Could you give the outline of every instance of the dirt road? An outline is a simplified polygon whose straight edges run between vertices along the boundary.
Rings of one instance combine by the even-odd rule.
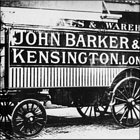
[[[47,123],[44,129],[38,136],[35,136],[31,139],[138,139],[140,138],[139,133],[140,128],[139,127],[131,128],[123,128],[117,124],[116,125],[115,121],[112,116],[105,116],[102,118],[98,118],[90,120],[84,120],[79,114],[76,109],[77,108],[57,108],[55,109],[46,109],[47,115]],[[18,138],[11,132],[12,128],[9,126],[7,126],[6,129],[6,134],[3,134],[0,130],[0,136],[3,140],[4,138],[12,140],[18,139],[22,139],[23,138]]]
[[[58,109],[48,109],[46,110],[48,115],[48,122],[45,129],[37,136],[33,138],[36,139],[139,139],[139,127],[135,128],[125,128],[125,129],[116,124],[112,116],[105,116],[105,117],[92,120],[86,120],[82,119],[78,112],[77,112],[76,108],[62,108]]]

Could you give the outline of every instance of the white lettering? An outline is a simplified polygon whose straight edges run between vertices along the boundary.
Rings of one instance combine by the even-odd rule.
[[[75,65],[76,63],[77,58],[76,60],[77,52],[73,52],[75,54],[73,56],[71,51],[70,53],[69,51],[68,54],[68,62],[70,65],[71,59]]]
[[[19,58],[21,62],[21,63],[25,63],[24,59],[23,59],[22,55],[21,55],[24,50],[22,48],[17,54],[17,49],[13,49],[13,63],[17,63],[17,58]]]
[[[88,43],[87,47],[91,47],[91,42],[93,45],[93,47],[97,47],[96,42],[95,44],[96,38],[97,37],[93,35],[89,35],[87,36],[88,38]]]
[[[19,30],[21,31],[13,31],[13,35],[11,36],[14,38],[11,38],[12,45],[19,45],[23,43],[23,33],[26,31],[23,30]],[[18,38],[14,37],[17,32],[19,35],[18,34],[19,40],[17,43],[17,39]]]
[[[39,32],[39,45],[42,45],[42,40],[46,41],[45,42],[45,45],[48,45],[48,33],[44,33],[44,36],[41,35],[43,35],[42,32]]]
[[[91,55],[91,60],[90,61],[91,65],[94,64],[95,64],[95,60],[96,60],[95,56],[98,56],[98,53],[89,53],[89,58]]]
[[[58,46],[60,46],[60,33],[54,34],[55,33],[51,33],[51,46],[55,45],[54,44],[54,40],[56,44]],[[57,38],[56,36],[57,34]]]
[[[33,32],[28,32],[26,35],[26,41],[28,44],[29,45],[34,45],[36,42],[37,38],[35,33]],[[31,41],[32,41],[32,42],[31,43]]]
[[[66,33],[66,46],[74,46],[75,44],[75,35],[71,33]]]
[[[110,56],[110,64],[115,64],[113,63],[118,64],[118,53],[114,54],[115,53],[111,53]]]
[[[78,62],[79,60],[80,64],[85,64],[87,61],[86,53],[82,52],[81,52],[78,57]],[[82,60],[82,56],[85,56],[83,62]]]
[[[102,36],[99,35],[98,38],[98,47],[101,48],[102,47],[102,43],[104,48],[108,48],[108,47],[105,40],[106,40],[108,36],[104,36],[102,39]]]
[[[125,30],[126,32],[127,29],[127,25],[125,24],[121,24],[121,30]]]
[[[51,62],[52,63],[56,64],[60,62],[59,53],[60,52],[52,52],[51,55],[51,59],[52,57]],[[55,60],[52,60],[53,58]]]
[[[36,51],[27,51],[27,63],[36,63],[38,61],[36,60],[32,60],[30,59],[35,59],[35,57]]]
[[[128,61],[125,62],[125,55],[122,55],[122,64],[127,65],[128,63]]]
[[[49,63],[48,60],[49,58],[48,51],[46,51],[46,55],[43,55],[45,54],[41,51],[39,51],[39,63],[42,63],[42,59],[46,62],[44,63]]]
[[[140,65],[140,57],[136,56],[136,65]]]
[[[113,24],[115,23],[106,22],[108,23],[106,23],[107,29],[112,29],[113,28]]]
[[[127,49],[129,49],[128,42],[129,41],[127,37],[120,37],[120,48],[124,48],[125,47]]]
[[[135,58],[132,56],[130,56],[128,60],[128,62],[131,66],[132,65],[135,63]]]
[[[86,47],[86,46],[83,35],[79,35],[78,40],[76,46],[76,47],[81,46],[80,44],[79,46],[79,43],[83,43],[82,44],[82,47]]]
[[[110,36],[110,48],[117,48],[118,46],[117,42],[118,38],[115,36]]]
[[[109,56],[105,53],[102,53],[100,56],[100,62],[103,64],[107,64],[109,60]]]

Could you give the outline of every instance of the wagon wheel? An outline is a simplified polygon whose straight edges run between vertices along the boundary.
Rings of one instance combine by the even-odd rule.
[[[10,101],[0,101],[0,123],[6,123],[11,122],[11,118],[12,112],[16,104],[14,102]]]
[[[45,110],[43,106],[37,100],[31,99],[28,99],[21,101],[15,108],[12,114],[12,126],[15,133],[21,136],[26,137],[30,137],[38,134],[44,127],[46,123],[46,118],[47,118]]]
[[[127,77],[119,82],[115,87],[113,91],[113,103],[111,108],[113,116],[117,122],[118,123],[122,126],[125,127],[131,127],[136,126],[140,124],[140,79],[135,77]]]
[[[108,107],[109,106],[96,106],[91,105],[87,106],[82,106],[84,107],[81,106],[77,107],[77,109],[80,115],[84,118],[89,118],[103,116],[105,113]]]
[[[74,102],[77,109],[77,110],[82,117],[85,118],[93,118],[93,117],[95,118],[100,116],[100,117],[105,115],[105,114],[107,111],[109,105],[107,104],[101,103],[101,100],[103,100],[104,96],[102,96],[98,94],[97,95],[97,96],[93,98],[92,97],[88,99],[88,101],[84,101],[85,97],[80,97],[80,96],[76,98],[75,98]],[[87,102],[89,101],[89,103]]]

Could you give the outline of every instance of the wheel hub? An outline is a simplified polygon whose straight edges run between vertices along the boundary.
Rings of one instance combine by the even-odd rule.
[[[133,98],[129,98],[127,101],[128,102],[128,106],[131,110],[135,105],[135,102]]]
[[[27,120],[27,122],[32,123],[34,121],[34,117],[33,113],[30,112],[25,115],[25,116]]]

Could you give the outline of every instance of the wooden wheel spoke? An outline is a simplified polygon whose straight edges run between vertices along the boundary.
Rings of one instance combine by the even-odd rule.
[[[134,99],[135,98],[137,97],[140,90],[140,87],[139,87],[134,95]]]
[[[27,112],[27,111],[22,105],[21,109],[23,112]]]
[[[1,122],[3,122],[3,120],[4,116],[1,117]]]
[[[119,119],[120,123],[123,119],[125,115],[128,111],[128,108],[126,108],[120,120]]]
[[[130,94],[132,93],[131,90],[131,85],[129,80],[128,82],[129,88],[128,86],[129,90],[129,97],[133,96]]]
[[[35,121],[40,121],[44,120],[44,118],[35,118]]]
[[[83,108],[84,107],[80,107],[81,111]]]
[[[129,109],[126,117],[126,123],[130,123],[128,122],[129,120],[129,114],[130,110]]]
[[[26,104],[27,108],[27,112],[31,111],[29,109],[29,104],[28,103]]]
[[[140,99],[135,101],[136,105],[139,105],[140,107]]]
[[[134,100],[136,100],[140,99],[140,95],[137,96],[137,98],[136,96]]]
[[[23,130],[25,127],[26,126],[22,125],[19,130],[22,131],[23,131]]]
[[[97,117],[96,114],[95,107],[93,107],[94,115],[96,117]]]
[[[38,116],[42,115],[42,111],[40,109],[36,112],[34,113]]]
[[[140,104],[140,96],[134,100],[136,103],[136,104]]]
[[[138,111],[140,112],[140,109],[135,106],[134,108]]]
[[[16,125],[18,126],[23,125],[23,122],[21,120],[19,123],[18,121]]]
[[[85,114],[86,114],[90,106],[89,105],[84,113]]]
[[[122,90],[121,92],[118,88],[117,90],[127,101],[127,97],[122,93]]]
[[[127,101],[118,97],[116,97],[114,98],[120,101],[122,101],[126,103]]]
[[[92,107],[91,105],[90,112],[89,116],[91,117],[92,111]]]
[[[138,121],[139,119],[139,118],[134,108],[133,107],[133,111],[137,119]]]
[[[34,104],[32,102],[31,108],[31,112],[33,110]]]
[[[125,85],[123,85],[123,87],[125,91],[126,94],[128,92]]]
[[[37,114],[41,111],[39,107],[38,107],[33,111]]]
[[[135,81],[132,93],[132,97],[134,97],[135,90],[136,88],[137,82]]]
[[[117,106],[121,106],[127,104],[125,103],[120,103],[118,104],[114,104],[115,108]]]
[[[133,114],[132,110],[130,110],[131,117],[131,121],[133,124]]]
[[[12,103],[13,102],[8,102],[7,100],[6,105],[9,106],[10,105],[11,107]]]
[[[116,112],[116,115],[120,114],[118,113],[120,112],[127,106],[123,106],[120,110],[119,108],[119,111]]]
[[[17,115],[21,117],[22,119],[23,117],[23,112],[24,112],[21,107],[17,112]]]
[[[134,99],[136,100],[134,100],[137,105],[140,104],[140,95],[136,98]]]
[[[39,126],[39,129],[42,125],[42,123],[37,121],[35,122],[36,126]]]
[[[7,115],[8,121],[11,121],[10,115]]]

